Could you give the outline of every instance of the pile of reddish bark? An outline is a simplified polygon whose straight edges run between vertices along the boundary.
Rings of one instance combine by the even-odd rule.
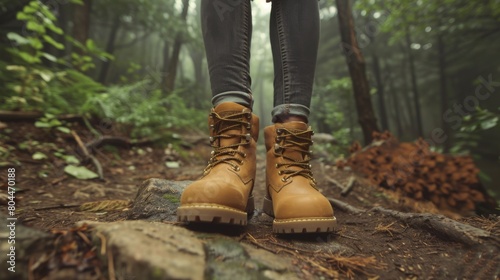
[[[480,203],[495,207],[495,201],[489,197],[482,187],[478,177],[479,170],[470,156],[456,156],[441,154],[430,150],[428,143],[421,139],[413,143],[401,143],[388,132],[374,134],[374,141],[364,149],[356,141],[350,148],[351,157],[337,162],[337,167],[341,169],[347,166],[368,179],[372,184],[393,190],[399,190],[404,195],[417,200],[432,201],[438,208],[462,212],[475,210]]]

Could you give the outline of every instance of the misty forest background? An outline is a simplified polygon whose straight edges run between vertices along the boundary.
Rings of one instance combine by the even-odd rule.
[[[337,143],[328,148],[334,157],[348,156],[348,146],[356,140],[366,144],[371,139],[370,130],[390,131],[402,141],[413,141],[421,137],[429,140],[435,150],[455,154],[471,153],[481,171],[481,179],[491,193],[499,197],[500,168],[500,54],[500,0],[469,1],[465,0],[432,1],[428,0],[357,0],[346,6],[345,1],[320,0],[321,36],[313,100],[311,122],[316,132],[332,134]],[[77,114],[92,118],[108,119],[119,124],[131,137],[156,139],[160,142],[187,128],[205,130],[211,95],[200,24],[200,0],[50,0],[46,1],[0,0],[0,111],[42,112],[46,114],[42,125],[50,126],[51,119],[60,114]],[[256,0],[252,4],[254,21],[251,68],[255,101],[254,110],[261,118],[261,126],[270,124],[273,90],[273,69],[268,27],[271,4]],[[369,104],[359,105],[363,94],[355,87],[364,83],[364,76],[349,72],[349,62],[365,68]],[[240,1],[214,1],[214,9],[220,9],[221,17]],[[339,25],[339,15],[353,14],[354,28]],[[356,44],[342,40],[342,30],[347,34],[356,34]]]

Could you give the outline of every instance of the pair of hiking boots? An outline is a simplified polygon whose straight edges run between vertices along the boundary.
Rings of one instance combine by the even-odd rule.
[[[180,222],[206,222],[241,225],[246,225],[248,218],[254,210],[254,203],[252,193],[255,181],[256,169],[256,146],[259,130],[259,119],[247,108],[238,104],[227,102],[214,107],[209,116],[210,141],[214,150],[201,178],[187,187],[181,197],[181,205],[176,212]],[[288,123],[279,123],[266,127],[264,131],[267,154],[266,180],[267,194],[264,200],[263,211],[274,218],[272,231],[279,233],[327,232],[333,231],[336,223],[332,207],[329,202],[318,190],[311,169],[310,160],[313,130],[304,122],[290,122]]]

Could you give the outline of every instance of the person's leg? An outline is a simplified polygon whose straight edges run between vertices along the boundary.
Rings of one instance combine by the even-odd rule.
[[[236,1],[223,1],[201,0],[201,22],[213,98],[212,101],[214,107],[224,102],[233,102],[252,108],[251,81],[249,67],[252,26],[252,21],[250,0],[246,0],[238,1],[237,5],[233,6],[229,6],[228,2],[232,3]]]
[[[250,0],[234,1],[219,1],[201,0],[201,11],[203,34],[213,95],[212,102],[214,107],[209,116],[210,142],[213,149],[209,162],[203,173],[202,177],[188,186],[184,191],[181,197],[181,204],[177,211],[179,221],[192,222],[209,222],[242,225],[246,225],[248,216],[254,210],[253,199],[251,195],[255,180],[256,166],[256,145],[259,129],[259,119],[251,112],[252,100],[250,88],[249,59],[251,28]],[[227,6],[226,2],[235,6]],[[224,7],[231,9],[220,10]]]
[[[273,231],[279,233],[326,232],[333,231],[336,223],[332,208],[328,200],[318,191],[309,162],[311,158],[312,131],[308,124],[309,111],[316,61],[319,36],[319,14],[317,1],[311,0],[273,0],[270,27],[275,70],[274,91],[274,108],[272,112],[274,125],[268,126],[264,130],[267,154],[266,183],[268,191],[264,201],[264,212],[274,217],[273,226]]]
[[[316,64],[319,36],[319,11],[318,2],[313,0],[299,1],[273,0],[272,5],[270,28],[270,32],[275,74],[274,83],[274,107],[272,112],[273,122],[282,122],[292,117],[298,117],[307,123]]]

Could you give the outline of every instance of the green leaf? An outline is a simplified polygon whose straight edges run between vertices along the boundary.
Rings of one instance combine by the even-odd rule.
[[[30,41],[26,38],[18,34],[13,32],[9,32],[7,35],[7,37],[8,39],[16,42],[17,44],[22,45],[28,44]]]
[[[80,166],[69,165],[64,168],[64,172],[79,179],[83,179],[83,180],[87,179],[91,179],[98,178],[98,174],[97,174],[90,170],[85,167],[81,166]]]
[[[493,117],[495,118],[492,118],[482,122],[481,123],[480,125],[483,130],[486,130],[492,128],[496,126],[498,122],[498,117]]]
[[[16,54],[26,62],[30,64],[33,64],[41,62],[39,58],[29,53],[25,52],[17,52]]]
[[[51,127],[49,123],[47,122],[40,121],[36,121],[34,125],[36,126],[34,127],[41,128],[49,128]]]
[[[71,155],[66,155],[68,156],[63,156],[63,159],[67,162],[65,163],[72,164],[79,164],[80,162],[75,156]]]
[[[56,42],[51,36],[45,35],[44,34],[43,38],[46,42],[50,44],[56,48],[60,50],[63,50],[65,48],[63,44]]]
[[[30,6],[36,9],[37,11],[40,7],[40,5],[39,1],[31,1],[29,5]]]
[[[18,12],[16,16],[16,19],[22,21],[27,21],[32,20],[34,19],[33,15],[24,13],[25,12]]]
[[[49,82],[54,78],[54,74],[52,72],[48,71],[41,71],[39,74],[42,79],[46,82]]]
[[[34,49],[39,50],[43,49],[43,45],[41,41],[37,38],[32,38],[34,37],[30,38],[29,39],[30,44]]]
[[[166,164],[166,167],[174,169],[179,168],[180,166],[179,162],[175,161],[168,161],[164,164]]]
[[[66,127],[62,127],[60,126],[56,128],[58,130],[64,133],[68,134],[70,133],[70,129]]]
[[[26,68],[24,66],[14,65],[9,65],[5,68],[9,71],[15,71],[22,72],[26,72]]]
[[[51,119],[49,123],[50,127],[56,127],[62,125],[62,123],[57,119]]]
[[[24,13],[28,14],[32,14],[37,12],[37,9],[34,8],[29,6],[25,6],[23,10]]]
[[[62,35],[64,33],[62,29],[52,24],[50,24],[46,26],[46,27],[55,33],[59,35]]]
[[[45,34],[46,32],[46,30],[44,26],[33,21],[29,21],[26,26],[27,29],[30,30],[34,31],[40,34]]]
[[[94,41],[92,39],[88,39],[86,42],[86,47],[91,51],[96,50],[97,48],[97,46],[96,46]]]
[[[47,156],[44,154],[40,152],[35,152],[32,156],[32,157],[34,160],[38,160],[47,159]]]

